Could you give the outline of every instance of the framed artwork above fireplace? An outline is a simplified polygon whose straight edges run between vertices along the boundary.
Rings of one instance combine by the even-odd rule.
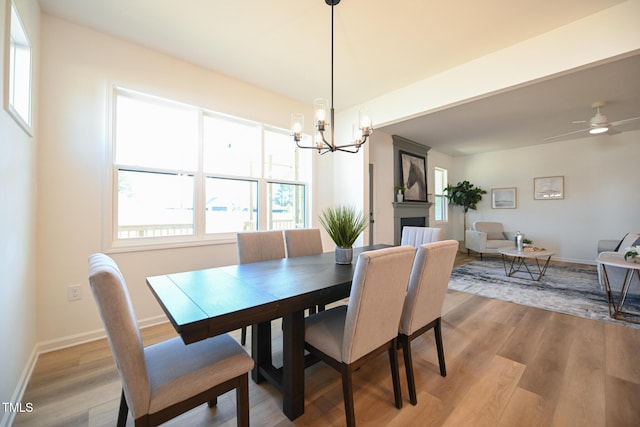
[[[427,202],[426,167],[426,162],[425,157],[412,153],[400,151],[400,167],[402,183],[405,187],[404,196],[404,201],[414,201]]]

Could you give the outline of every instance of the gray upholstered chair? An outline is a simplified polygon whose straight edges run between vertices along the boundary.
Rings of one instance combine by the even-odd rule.
[[[289,229],[284,231],[284,234],[287,257],[295,257],[319,254],[323,252],[320,230],[316,228],[309,228],[305,229]]]
[[[430,329],[434,330],[441,376],[446,376],[446,370],[441,330],[441,317],[442,309],[458,247],[458,242],[454,240],[447,240],[422,245],[418,248],[411,274],[399,329],[399,343],[403,351],[410,401],[413,405],[417,404],[415,380],[413,369],[411,346],[411,341]]]
[[[480,254],[480,259],[484,253],[498,253],[498,248],[510,246],[514,246],[515,232],[504,232],[502,223],[498,222],[477,221],[472,224],[472,229],[465,231],[465,244],[468,254],[470,249]]]
[[[348,305],[343,305],[326,310],[305,318],[305,349],[341,373],[342,378],[347,426],[355,426],[352,373],[369,360],[385,351],[389,353],[396,407],[401,409],[402,403],[398,372],[397,349],[398,328],[410,273],[416,249],[411,246],[400,246],[365,252],[359,255],[355,268]]]
[[[103,254],[92,254],[89,259],[89,282],[99,310],[122,384],[122,392],[117,426],[124,426],[130,410],[137,426],[157,425],[206,402],[212,407],[217,403],[217,396],[236,388],[237,410],[237,425],[249,426],[248,372],[255,366],[252,358],[227,334],[186,345],[178,337],[144,348],[125,281],[114,260]]]
[[[316,228],[308,228],[306,229],[288,229],[284,231],[285,245],[288,258],[318,254],[323,252],[320,230]],[[318,311],[324,310],[325,306],[323,305],[318,305],[309,309],[309,313],[312,314]]]
[[[417,248],[423,244],[438,241],[440,240],[441,228],[429,227],[406,226],[402,228],[401,245],[411,245]]]
[[[244,264],[285,258],[285,249],[283,231],[264,231],[242,232],[237,233],[237,247],[239,263]],[[246,327],[241,328],[241,344],[246,345]]]

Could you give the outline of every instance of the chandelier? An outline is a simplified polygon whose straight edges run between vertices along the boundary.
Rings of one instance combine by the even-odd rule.
[[[291,117],[291,132],[295,142],[299,148],[310,149],[317,149],[319,153],[324,154],[328,152],[341,151],[351,153],[357,153],[372,132],[373,131],[371,117],[367,109],[364,108],[359,110],[359,125],[353,125],[353,140],[343,145],[337,145],[335,142],[335,128],[333,99],[334,91],[334,72],[333,68],[334,58],[334,6],[338,4],[341,0],[325,0],[326,4],[331,6],[331,103],[329,111],[329,119],[327,122],[327,115],[328,105],[326,99],[318,98],[314,100],[315,132],[313,145],[306,146],[301,144],[302,134],[304,126],[304,116],[300,113],[294,113]]]

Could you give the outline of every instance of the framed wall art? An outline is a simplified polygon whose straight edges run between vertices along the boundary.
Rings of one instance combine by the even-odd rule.
[[[400,163],[402,184],[405,188],[404,195],[404,201],[416,201],[427,202],[426,167],[425,157],[411,153],[400,151]]]
[[[507,188],[495,188],[491,190],[492,208],[497,209],[515,209],[517,205],[516,199],[517,193],[516,187],[511,187]]]
[[[550,177],[542,177],[534,178],[534,200],[557,200],[564,199],[564,176],[552,176]]]

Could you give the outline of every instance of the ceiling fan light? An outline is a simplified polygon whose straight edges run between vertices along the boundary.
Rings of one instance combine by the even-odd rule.
[[[589,133],[592,134],[599,134],[607,132],[610,129],[606,126],[598,126],[600,127],[595,127],[589,130]]]

